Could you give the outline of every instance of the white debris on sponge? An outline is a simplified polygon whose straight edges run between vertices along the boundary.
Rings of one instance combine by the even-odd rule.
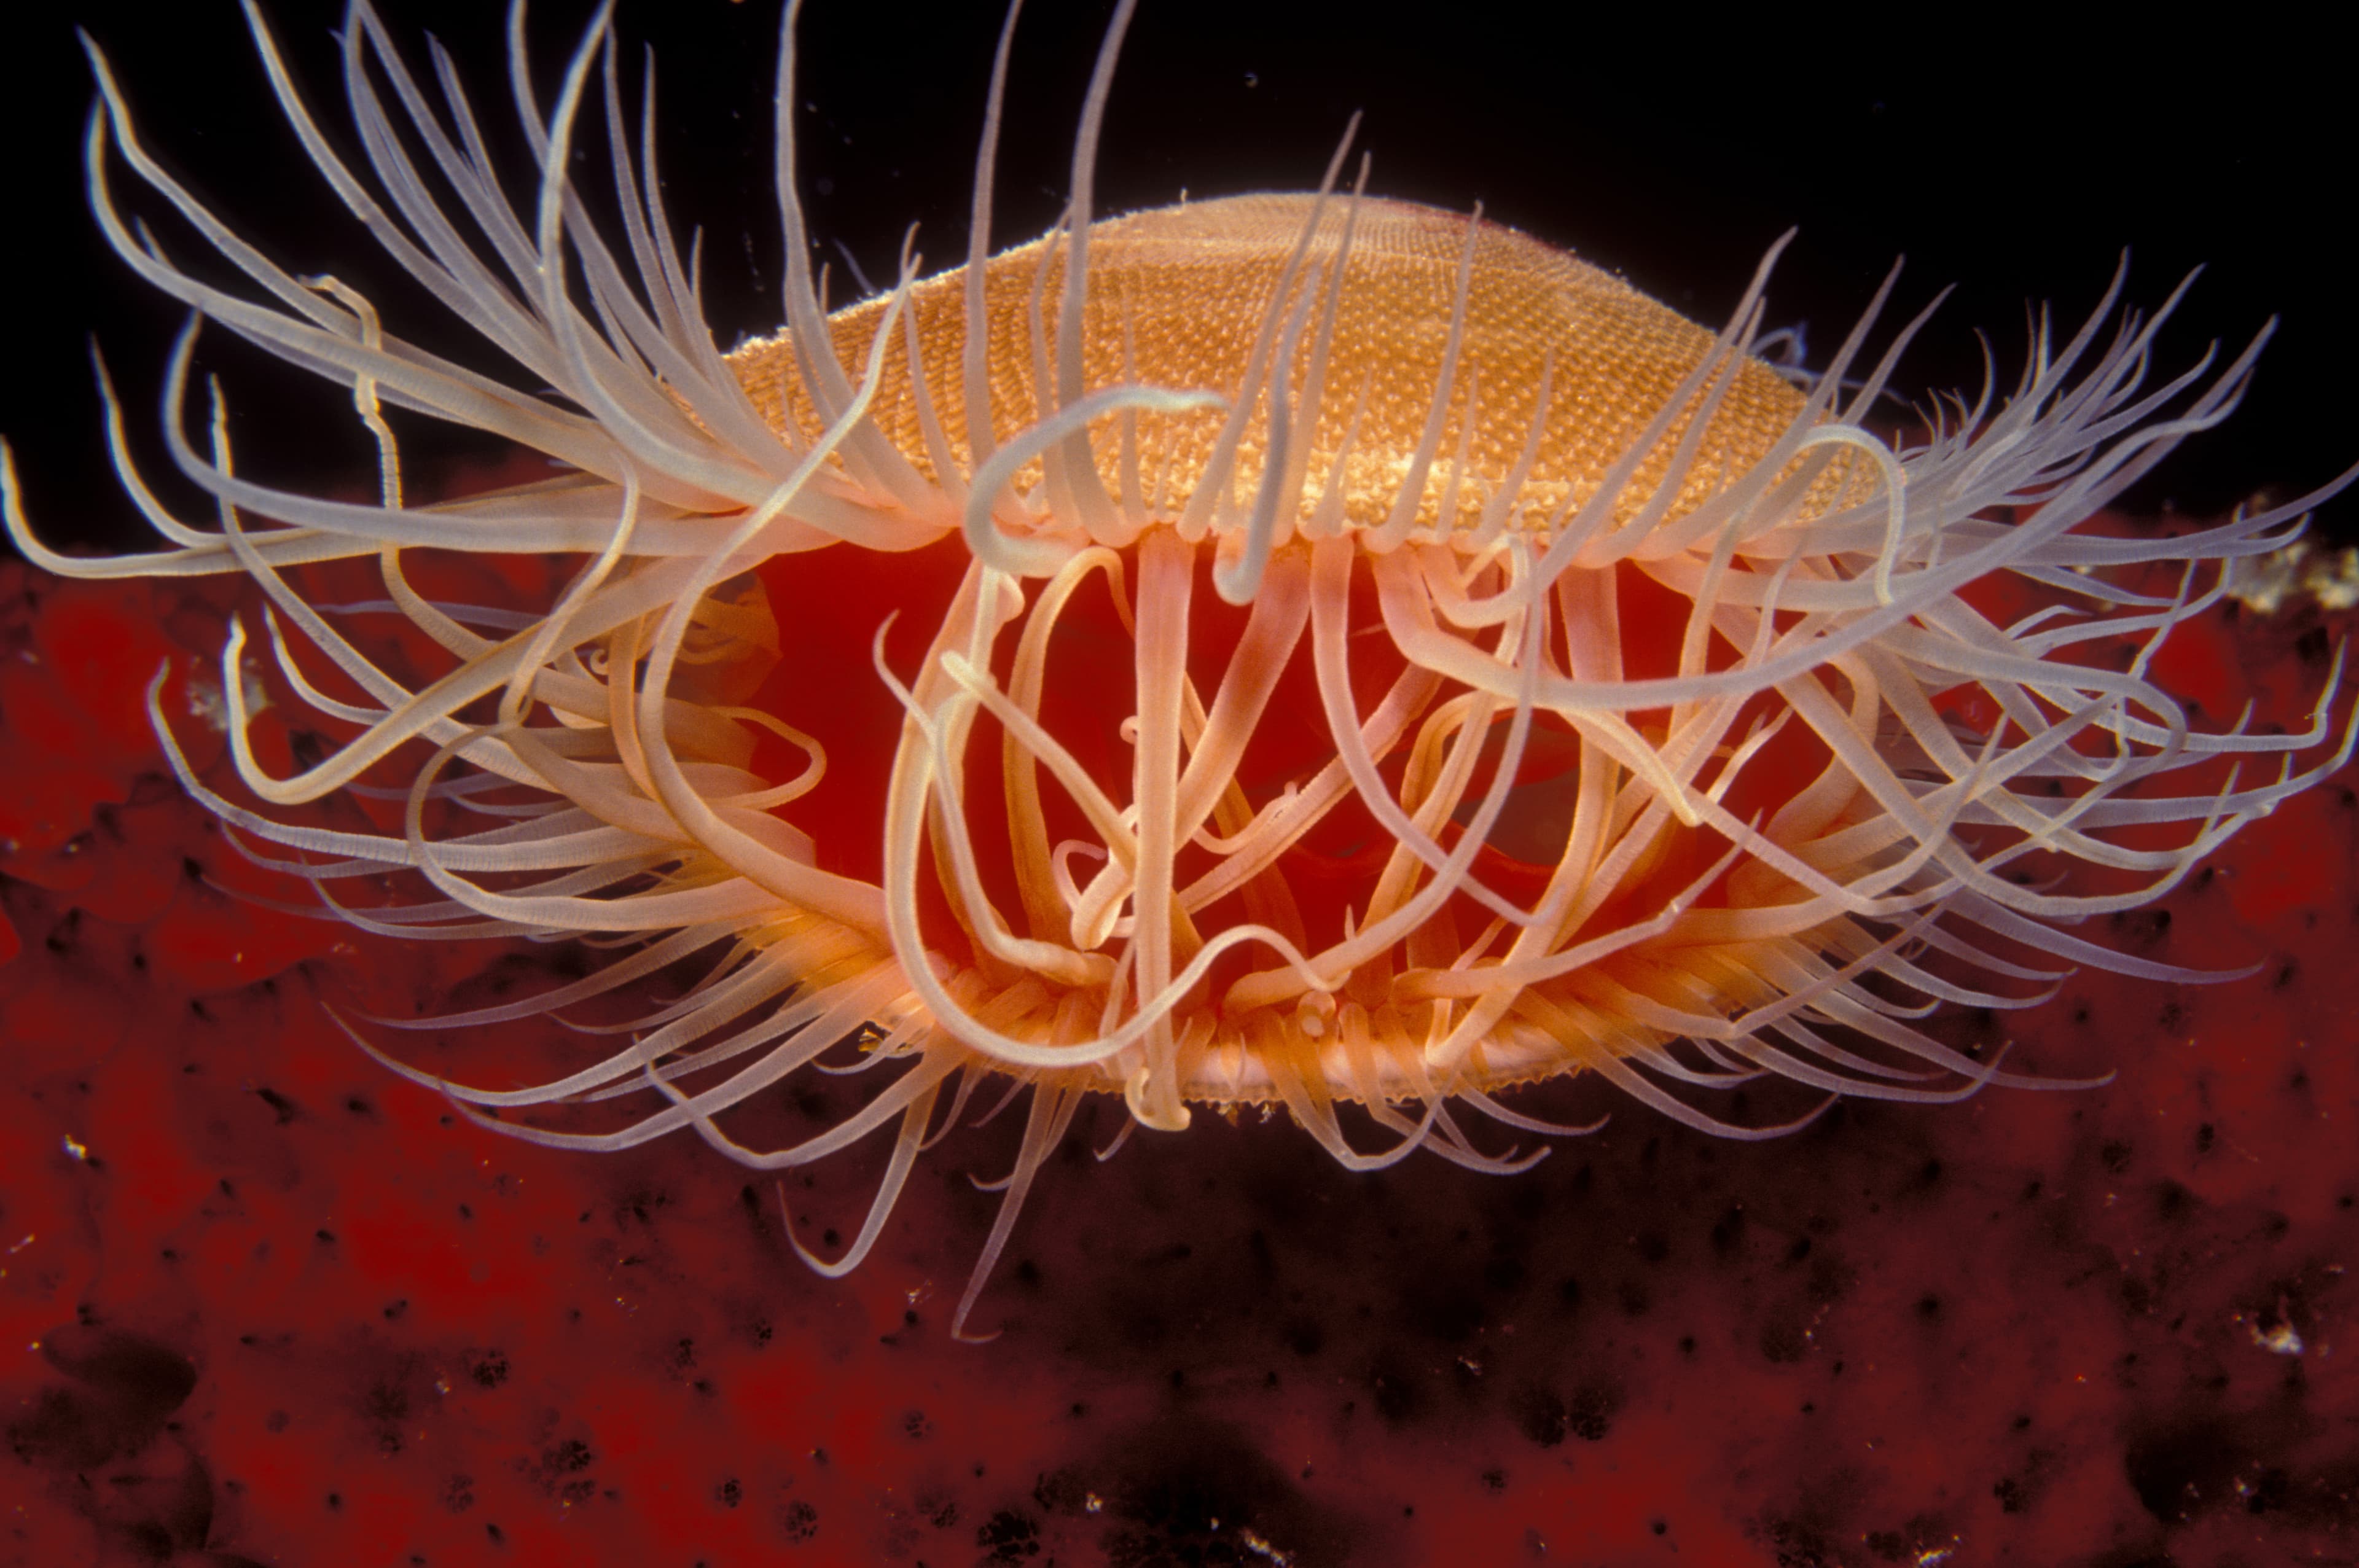
[[[2347,547],[2338,551],[2317,551],[2308,540],[2299,540],[2278,551],[2230,563],[2230,594],[2260,613],[2272,614],[2303,594],[2314,598],[2321,610],[2344,611],[2359,604],[2359,547]]]

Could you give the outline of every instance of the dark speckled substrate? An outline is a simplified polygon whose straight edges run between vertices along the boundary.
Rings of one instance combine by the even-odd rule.
[[[2359,1295],[2343,1272],[2359,1256],[2359,1011],[2350,1005],[2354,798],[2347,774],[2251,828],[2164,904],[2088,934],[2179,964],[2262,967],[2251,979],[2198,989],[2081,975],[2036,1012],[1943,1020],[1944,1037],[2035,1073],[2118,1076],[2086,1091],[1991,1093],[1947,1109],[1848,1104],[1796,1137],[1756,1146],[1713,1141],[1578,1082],[1524,1098],[1537,1113],[1613,1120],[1517,1179],[1478,1177],[1422,1156],[1375,1176],[1343,1173],[1281,1118],[1137,1137],[1103,1165],[1116,1106],[1091,1107],[1042,1177],[975,1324],[1006,1330],[988,1347],[950,1343],[946,1321],[997,1201],[967,1182],[1005,1171],[1018,1117],[954,1137],[924,1162],[875,1257],[842,1283],[811,1276],[783,1242],[772,1188],[686,1139],[609,1158],[549,1153],[476,1129],[369,1063],[325,1022],[320,1005],[534,989],[559,954],[388,944],[225,899],[202,876],[258,887],[204,816],[161,780],[132,694],[165,652],[214,646],[226,599],[71,587],[0,567],[0,750],[11,854],[0,900],[22,947],[0,976],[0,1559],[42,1563],[2267,1563],[2359,1553]],[[2330,641],[2313,619],[2207,622],[2180,656],[2215,722],[2251,689],[2291,720]],[[882,1149],[788,1177],[786,1204],[815,1247],[856,1227]],[[858,1088],[766,1112],[778,1131],[842,1112]],[[1769,1088],[1742,1114],[1774,1120],[1808,1104]],[[418,1060],[467,1062],[463,1043],[418,1035]]]

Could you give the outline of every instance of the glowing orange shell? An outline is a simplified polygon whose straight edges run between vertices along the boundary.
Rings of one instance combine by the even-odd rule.
[[[1533,423],[1544,373],[1552,383],[1549,417],[1517,493],[1530,524],[1591,496],[1676,390],[1712,352],[1713,335],[1603,270],[1513,229],[1409,203],[1369,198],[1356,204],[1324,378],[1328,393],[1297,457],[1324,477],[1358,415],[1340,501],[1348,523],[1371,528],[1386,521],[1423,437],[1451,340],[1459,268],[1473,245],[1459,355],[1468,369],[1417,507],[1417,524],[1434,526],[1465,439],[1463,505],[1473,511],[1515,470]],[[1318,198],[1308,194],[1257,194],[1200,201],[1105,220],[1092,233],[1082,341],[1085,382],[1223,391],[1244,385],[1256,338]],[[1053,306],[1065,281],[1064,250],[1045,239],[994,255],[985,268],[992,420],[1003,431],[1023,427],[1039,406],[1028,316],[1036,288]],[[1803,413],[1804,393],[1758,360],[1742,359],[1670,512],[1682,514],[1709,496],[1715,474],[1750,469]],[[907,300],[936,415],[967,468],[961,357],[966,342],[963,268],[918,282]],[[751,341],[729,356],[756,406],[771,423],[811,418],[787,338]],[[1196,492],[1223,420],[1210,410],[1169,423],[1170,457],[1156,447],[1145,461],[1178,512]],[[877,425],[920,471],[933,477],[908,371],[907,342],[888,338],[883,387],[871,411]],[[838,356],[854,371],[890,302],[882,295],[836,312],[828,324]],[[1659,484],[1686,421],[1677,419],[1620,489],[1615,521],[1626,521]],[[1230,485],[1248,494],[1261,479],[1265,431],[1256,427],[1241,436]],[[1119,487],[1119,445],[1106,441],[1097,455],[1103,482]],[[1329,202],[1323,232],[1327,254],[1339,243],[1345,203]],[[1311,367],[1298,362],[1294,381],[1298,396]]]

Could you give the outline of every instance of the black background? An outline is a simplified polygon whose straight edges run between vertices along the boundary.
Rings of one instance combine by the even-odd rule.
[[[2077,321],[2129,246],[2133,298],[2156,303],[2189,266],[2210,265],[2165,345],[2170,365],[2284,318],[2243,413],[2175,458],[2131,498],[2139,509],[2218,513],[2258,489],[2314,486],[2359,457],[2346,212],[2359,164],[2338,50],[2251,11],[2179,33],[2068,31],[2048,15],[1799,11],[1730,25],[1680,7],[1622,7],[1610,16],[1475,3],[1419,9],[1314,0],[1146,0],[1123,56],[1100,169],[1102,211],[1235,190],[1312,185],[1351,111],[1364,109],[1375,191],[1487,214],[1581,252],[1705,322],[1718,323],[1766,246],[1789,224],[1802,231],[1772,287],[1772,323],[1808,321],[1816,354],[1830,351],[1896,254],[1908,255],[1896,318],[1949,282],[1961,287],[1899,377],[1909,392],[1977,380],[1976,326],[1989,330],[2008,382],[2021,362],[2025,301],[2046,299]],[[114,59],[149,146],[237,227],[298,271],[331,270],[372,296],[395,329],[492,371],[504,369],[406,285],[310,169],[279,121],[236,8],[223,0],[173,6],[88,0],[14,25],[5,126],[13,274],[0,411],[38,525],[49,538],[135,546],[142,534],[107,473],[86,343],[96,333],[131,401],[135,438],[156,467],[154,390],[179,308],[152,297],[104,248],[85,209],[80,143],[92,90],[72,31],[85,26]],[[805,22],[803,191],[842,300],[842,250],[883,283],[912,221],[931,270],[958,259],[997,7],[811,1]],[[704,227],[707,308],[722,347],[777,325],[780,243],[772,193],[769,94],[778,17],[761,0],[621,5],[628,100],[645,40],[658,53],[662,168],[676,227]],[[1105,0],[1033,0],[1018,35],[995,244],[1039,232],[1060,204],[1079,100],[1109,6]],[[203,356],[227,378],[242,464],[269,478],[317,486],[369,471],[370,456],[342,398],[223,342]],[[386,6],[420,71],[425,29],[449,42],[523,200],[530,192],[503,74],[502,5],[439,0]],[[338,7],[282,0],[268,10],[304,90],[341,147],[356,158],[331,38]],[[587,7],[542,0],[529,28],[544,103]],[[466,444],[412,426],[409,451],[424,466]],[[2321,520],[2337,536],[2359,535],[2359,506],[2345,499]],[[199,259],[200,243],[168,219],[158,232],[178,259]],[[162,213],[122,170],[116,187],[141,214]]]

